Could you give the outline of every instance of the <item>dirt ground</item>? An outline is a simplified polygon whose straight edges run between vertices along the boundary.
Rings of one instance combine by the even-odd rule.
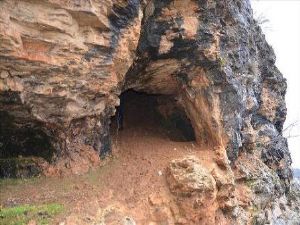
[[[150,109],[146,109],[137,115],[136,110],[141,106],[136,103],[136,108],[126,109],[126,115],[132,115],[125,118],[123,130],[119,131],[115,129],[116,124],[112,124],[113,148],[113,156],[103,161],[100,167],[89,172],[89,174],[64,177],[53,177],[47,178],[43,177],[26,180],[15,180],[3,181],[0,186],[1,190],[0,203],[3,207],[24,204],[61,203],[65,208],[65,212],[53,220],[54,225],[65,220],[69,224],[93,224],[98,220],[102,210],[113,205],[121,206],[126,206],[125,212],[136,221],[136,224],[147,224],[151,215],[149,215],[149,196],[168,192],[165,177],[165,169],[170,161],[174,159],[189,155],[197,155],[204,164],[210,160],[210,152],[200,148],[193,142],[179,142],[171,141],[169,137],[169,131],[160,125],[157,119]]]

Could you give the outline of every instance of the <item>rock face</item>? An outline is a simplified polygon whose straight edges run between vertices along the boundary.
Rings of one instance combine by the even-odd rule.
[[[108,131],[109,119],[113,114],[114,108],[118,103],[118,95],[126,73],[133,62],[140,34],[142,14],[141,7],[138,1],[123,2],[119,1],[51,1],[0,1],[0,28],[1,78],[0,82],[1,128],[0,134],[1,140],[1,152],[12,151],[17,148],[25,151],[40,151],[44,148],[50,148],[60,158],[91,148],[104,154],[109,150],[109,136]],[[31,144],[27,139],[36,139],[35,142],[42,142],[43,146]],[[28,135],[24,137],[24,130]]]
[[[131,89],[152,94],[168,95],[176,100],[176,104],[185,112],[193,127],[197,145],[212,149],[213,158],[222,172],[209,172],[193,159],[171,163],[169,181],[171,190],[180,200],[184,212],[188,213],[187,207],[193,208],[190,212],[197,219],[203,210],[195,210],[203,205],[218,202],[216,208],[209,216],[208,225],[213,222],[219,211],[230,214],[230,218],[236,217],[240,224],[245,224],[252,219],[258,224],[264,224],[270,221],[276,224],[297,224],[275,213],[276,209],[270,203],[286,205],[278,201],[288,195],[292,176],[290,167],[291,161],[286,139],[281,135],[286,113],[285,101],[286,81],[275,65],[275,55],[253,17],[249,0],[233,0],[220,1],[200,0],[144,0],[82,0],[70,1],[48,0],[1,0],[0,8],[0,157],[5,157],[43,153],[43,157],[51,163],[48,172],[60,173],[67,169],[79,174],[83,164],[84,173],[90,166],[98,165],[99,155],[104,156],[110,152],[110,119],[119,103],[119,96],[122,91]],[[225,181],[220,174],[227,174],[230,179]],[[187,190],[194,194],[185,197]],[[198,202],[194,206],[188,199]],[[223,207],[218,199],[223,199]],[[179,185],[185,179],[185,185]]]
[[[199,222],[202,224],[215,224],[215,213],[216,209],[215,205],[217,189],[216,186],[216,182],[211,174],[194,158],[187,158],[180,160],[174,160],[171,164],[169,168],[167,178],[170,188],[171,193],[175,195],[177,199],[176,201],[178,202],[181,214],[189,221],[187,224],[198,224]]]

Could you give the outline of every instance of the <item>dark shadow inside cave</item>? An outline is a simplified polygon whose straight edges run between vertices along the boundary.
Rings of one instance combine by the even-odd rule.
[[[52,157],[54,152],[51,146],[49,138],[39,127],[41,126],[35,126],[30,123],[24,126],[24,120],[22,123],[18,123],[18,121],[16,121],[5,112],[0,112],[0,159],[8,159],[24,157],[39,157],[44,159],[50,161]]]
[[[172,141],[179,142],[184,142],[195,141],[195,136],[193,128],[190,121],[181,107],[179,107],[174,96],[165,95],[149,94],[132,90],[127,90],[120,95],[120,106],[117,107],[115,116],[111,119],[111,133],[114,137],[116,133],[124,131],[128,132],[133,131],[137,131],[149,133],[153,135],[160,135],[168,138]]]
[[[23,121],[17,121],[15,120],[5,112],[0,112],[0,177],[11,178],[23,178],[37,176],[41,173],[43,165],[46,159],[49,163],[53,157],[54,151],[48,136],[40,128],[40,124],[29,123],[25,126]]]

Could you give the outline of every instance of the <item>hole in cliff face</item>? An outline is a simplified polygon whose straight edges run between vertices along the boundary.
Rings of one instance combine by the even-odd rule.
[[[162,138],[168,138],[172,141],[182,142],[193,141],[195,140],[195,136],[193,128],[183,109],[178,105],[176,99],[170,95],[162,95],[150,94],[129,90],[122,93],[120,97],[120,105],[117,109],[116,114],[112,119],[111,130],[112,135],[117,135],[118,132],[137,132],[158,136],[158,135]]]
[[[40,129],[36,127],[31,124],[26,126],[26,125],[19,126],[18,122],[13,120],[12,118],[5,113],[0,113],[0,117],[1,121],[0,128],[0,158],[26,157],[34,156],[43,158],[49,161],[51,159],[53,152],[48,136]]]
[[[43,160],[50,161],[53,155],[53,148],[52,148],[48,137],[42,130],[38,128],[40,126],[35,126],[31,123],[28,123],[28,125],[24,125],[24,121],[16,121],[10,116],[6,113],[0,111],[0,177],[29,177],[37,175],[41,172],[40,164],[45,161]]]

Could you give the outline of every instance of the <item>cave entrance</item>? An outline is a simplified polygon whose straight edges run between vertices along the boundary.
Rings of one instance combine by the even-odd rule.
[[[49,137],[40,129],[40,125],[37,123],[35,127],[31,122],[24,126],[24,121],[21,122],[14,119],[6,113],[0,111],[0,177],[28,177],[40,175],[41,169],[40,165],[46,161],[50,162],[53,156],[54,151],[50,143]]]
[[[40,129],[40,124],[34,125],[31,124],[25,125],[15,120],[5,112],[0,112],[0,159],[16,158],[21,157],[37,157],[45,159],[46,161],[50,161],[53,157],[54,151],[50,143],[49,137]]]
[[[132,90],[124,91],[120,96],[120,104],[117,108],[115,116],[112,118],[111,131],[113,137],[117,135],[121,132],[136,133],[152,136],[160,136],[160,138],[166,138],[176,142],[186,142],[195,141],[195,136],[193,128],[190,121],[183,110],[179,105],[174,97],[175,96],[153,94],[149,94]]]

